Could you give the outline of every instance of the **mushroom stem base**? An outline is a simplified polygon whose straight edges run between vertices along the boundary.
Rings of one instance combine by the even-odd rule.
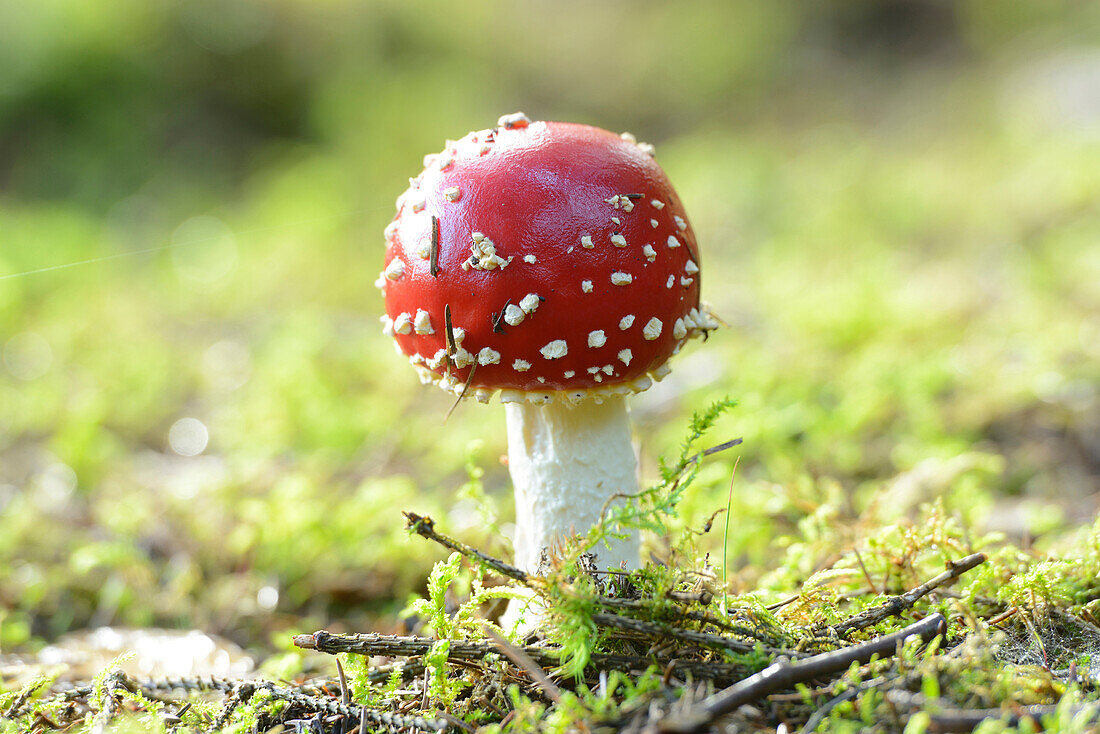
[[[600,404],[590,400],[574,405],[556,402],[539,406],[523,401],[506,404],[510,472],[514,486],[516,510],[515,560],[517,566],[529,572],[538,573],[542,551],[574,533],[584,534],[596,523],[607,500],[617,494],[635,494],[638,490],[636,472],[637,464],[632,445],[627,407],[623,396],[612,396]],[[637,531],[625,539],[611,539],[611,549],[601,545],[593,549],[599,568],[618,568],[623,560],[629,569],[638,567],[639,545]]]

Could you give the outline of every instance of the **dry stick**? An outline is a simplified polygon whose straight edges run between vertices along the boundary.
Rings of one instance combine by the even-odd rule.
[[[121,669],[115,669],[109,674],[104,682],[103,691],[103,699],[100,711],[94,717],[91,731],[95,734],[100,734],[106,731],[119,706],[118,696],[124,691],[135,692],[135,685]]]
[[[925,642],[946,631],[946,620],[941,614],[934,614],[897,632],[857,645],[814,656],[798,662],[777,662],[760,672],[706,698],[683,715],[658,722],[657,731],[670,734],[688,734],[704,730],[719,717],[733,712],[741,706],[797,684],[847,670],[853,663],[866,664],[875,656],[888,656],[896,654],[899,645],[913,635]]]
[[[706,449],[688,458],[684,463],[685,466],[695,462],[702,458],[728,449],[743,443],[743,438],[738,438],[727,441],[723,443]]]
[[[361,654],[406,657],[417,657],[427,654],[438,641],[431,637],[385,635],[373,633],[349,634],[337,634],[322,630],[309,634],[293,636],[293,643],[299,648],[316,650],[331,654],[346,652]],[[451,640],[447,654],[449,660],[479,660],[487,654],[498,652],[497,648],[489,642],[464,640]],[[558,658],[544,650],[527,647],[523,651],[538,664],[545,667],[559,664]]]
[[[789,651],[764,645],[758,641],[739,640],[720,635],[673,627],[661,623],[651,622],[609,613],[594,613],[591,620],[597,625],[633,631],[662,638],[672,638],[708,647],[728,650],[736,653],[747,654],[759,649],[771,655],[798,655]]]
[[[978,709],[958,709],[951,706],[944,699],[929,699],[923,695],[904,690],[893,690],[886,693],[886,701],[895,706],[906,708],[910,714],[918,710],[928,712],[930,717],[929,731],[940,732],[969,732],[975,729],[985,720],[999,720],[1010,726],[1018,726],[1025,718],[1037,722],[1044,716],[1056,714],[1059,706],[1042,704],[1021,706],[1005,709],[1000,708]],[[1090,712],[1092,722],[1100,718],[1100,706],[1094,702],[1072,707],[1070,711],[1074,718],[1084,711]]]
[[[867,569],[857,548],[853,548],[853,552],[863,574],[869,585],[872,593],[878,594],[878,590]]]
[[[775,611],[796,601],[800,598],[800,595],[794,595],[792,596],[780,601],[764,607],[766,611]]]
[[[484,625],[483,629],[485,633],[501,651],[519,667],[528,673],[534,681],[550,700],[556,703],[560,703],[562,699],[562,692],[547,675],[543,669],[538,665],[522,650],[512,645],[488,625]]]
[[[351,705],[345,705],[335,698],[310,696],[285,687],[263,682],[256,683],[244,682],[239,688],[249,685],[253,686],[253,692],[241,691],[249,696],[262,689],[270,690],[272,697],[316,712],[339,715],[351,718],[357,715],[366,718],[375,724],[395,729],[416,728],[442,732],[448,730],[451,726],[449,722],[441,718],[428,719],[423,716],[410,716]]]
[[[530,576],[520,569],[488,555],[466,544],[437,532],[434,527],[434,521],[429,517],[410,512],[404,512],[406,519],[406,528],[425,538],[433,541],[451,550],[456,551],[464,556],[477,560],[502,575],[526,584],[530,583]]]
[[[131,680],[123,674],[119,681],[129,690],[144,692],[182,690],[188,693],[218,691],[240,698],[245,697],[250,698],[257,690],[264,689],[269,690],[274,698],[290,702],[310,710],[352,717],[361,716],[373,723],[395,729],[418,727],[426,730],[445,731],[449,725],[446,721],[438,719],[426,719],[420,716],[408,716],[366,708],[361,712],[357,706],[344,704],[334,698],[314,695],[304,692],[314,687],[300,687],[280,686],[260,681],[238,681],[213,677],[196,677]],[[79,700],[95,693],[93,686],[82,686],[58,693],[43,702]]]
[[[470,371],[463,386],[463,388],[450,408],[444,418],[444,424],[446,422],[457,407],[465,397],[471,384],[478,365],[476,361],[471,364]]]
[[[437,217],[432,214],[431,221],[431,237],[429,259],[430,257],[429,268],[432,277],[437,277],[440,271],[438,266],[439,252],[439,222]]]
[[[681,617],[705,624],[709,624],[733,633],[748,637],[754,637],[757,632],[748,626],[722,619],[714,615],[704,611],[689,609],[674,603],[669,608]],[[655,610],[653,602],[649,600],[637,599],[625,599],[613,597],[597,597],[593,600],[599,605],[614,608],[642,612],[648,615],[653,614]],[[700,598],[699,603],[705,606],[709,603]],[[669,592],[668,596],[673,599],[676,592]]]
[[[367,655],[410,657],[424,656],[438,640],[427,637],[382,635],[373,633],[353,634],[335,634],[323,630],[314,633],[295,636],[292,641],[300,648],[316,650],[331,654],[345,652]],[[595,653],[590,659],[592,665],[602,669],[644,670],[651,665],[674,662],[677,670],[702,678],[714,680],[733,680],[745,674],[747,668],[742,665],[672,658],[658,660],[647,657]],[[488,642],[461,640],[452,640],[447,653],[449,662],[479,660],[488,654],[500,652],[497,647]],[[529,646],[518,648],[538,665],[544,668],[557,666],[561,662],[557,651]]]
[[[988,620],[988,625],[997,625],[1014,615],[1018,612],[1018,608],[1014,606]]]
[[[350,703],[350,697],[346,677],[341,663],[339,658],[335,658],[337,670],[338,671],[341,697],[341,702],[346,705]]]
[[[453,357],[457,352],[457,347],[454,336],[453,329],[450,304],[445,304],[445,325],[446,347],[447,353],[449,357]]]
[[[228,723],[233,714],[240,705],[248,703],[257,689],[254,683],[242,681],[235,687],[227,698],[215,719],[213,725],[215,729],[221,729]]]
[[[2,718],[8,719],[12,719],[38,691],[45,687],[47,687],[53,682],[48,679],[41,679],[27,686],[14,700],[8,708],[3,714]]]
[[[884,677],[879,677],[868,681],[864,682],[837,695],[814,710],[812,714],[800,730],[800,734],[808,734],[816,730],[820,724],[830,713],[835,707],[842,703],[853,699],[872,689],[887,684],[891,679]],[[802,694],[798,693],[796,700],[801,700]]]
[[[954,581],[962,574],[985,562],[986,556],[981,553],[975,553],[959,560],[947,562],[945,571],[921,585],[900,595],[891,597],[885,602],[865,610],[830,628],[838,637],[871,626],[890,617],[894,616],[914,605],[916,601],[940,586]]]

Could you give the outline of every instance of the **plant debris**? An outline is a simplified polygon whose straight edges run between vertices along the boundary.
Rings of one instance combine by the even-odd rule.
[[[1030,731],[1038,728],[1090,732],[1100,723],[1100,638],[1100,523],[1083,533],[1056,559],[1025,553],[996,538],[977,538],[933,502],[918,523],[900,522],[837,551],[837,534],[851,530],[838,521],[787,552],[787,561],[750,592],[732,593],[718,583],[719,572],[693,550],[693,530],[640,570],[600,570],[592,560],[597,543],[623,525],[664,532],[708,452],[693,447],[726,406],[720,404],[696,418],[677,462],[664,467],[660,484],[606,511],[603,523],[549,551],[539,574],[531,574],[442,532],[430,516],[406,511],[406,530],[450,552],[428,577],[426,595],[410,604],[405,614],[419,621],[414,635],[317,631],[293,636],[296,648],[334,655],[336,678],[287,682],[216,678],[140,679],[111,666],[90,684],[60,684],[42,677],[0,696],[0,711],[18,730],[39,732],[76,726],[95,733],[132,718],[147,730],[332,732],[571,731],[666,734],[709,731],[853,731],[875,726],[886,731]],[[521,609],[517,623],[502,627],[503,601]],[[787,581],[799,568],[809,568],[798,582]]]

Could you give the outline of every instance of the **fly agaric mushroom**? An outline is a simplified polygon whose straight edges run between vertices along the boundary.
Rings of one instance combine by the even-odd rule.
[[[387,228],[385,267],[377,283],[385,297],[384,328],[424,381],[485,403],[498,390],[506,409],[510,469],[516,497],[516,565],[536,572],[543,550],[571,533],[584,532],[597,522],[608,498],[637,492],[636,461],[632,447],[625,396],[644,390],[669,372],[666,362],[690,337],[703,335],[718,324],[699,299],[699,262],[694,235],[680,201],[654,157],[652,146],[590,126],[558,122],[532,122],[521,113],[501,117],[496,128],[473,132],[424,159],[424,169],[397,200],[397,214]],[[602,568],[638,564],[637,535],[595,550]]]

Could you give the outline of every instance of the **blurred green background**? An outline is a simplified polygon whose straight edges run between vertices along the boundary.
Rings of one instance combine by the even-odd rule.
[[[392,629],[399,608],[441,552],[402,531],[402,508],[434,515],[441,528],[503,556],[511,511],[501,407],[463,404],[445,425],[448,396],[422,386],[380,333],[381,298],[373,287],[394,202],[427,153],[507,112],[592,123],[651,142],[688,208],[703,252],[703,295],[730,326],[676,357],[670,378],[632,401],[644,471],[652,479],[657,456],[676,452],[690,414],[726,394],[739,401],[712,439],[745,438],[740,450],[714,456],[682,507],[682,523],[696,526],[725,504],[734,459],[741,458],[732,503],[737,520],[723,561],[721,532],[701,537],[699,547],[729,566],[736,589],[750,587],[815,520],[838,515],[890,518],[937,497],[965,520],[1027,540],[1096,515],[1100,472],[1100,4],[1062,2],[464,2],[312,0],[39,0],[0,4],[0,651],[33,647],[66,631],[101,624],[198,627],[262,650],[287,628]],[[483,468],[484,499],[469,467]]]

